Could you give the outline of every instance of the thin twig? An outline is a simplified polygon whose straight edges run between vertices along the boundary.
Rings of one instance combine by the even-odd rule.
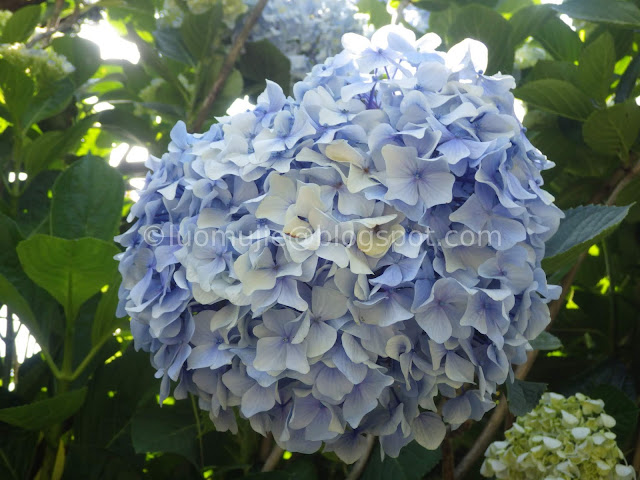
[[[350,472],[345,480],[355,480],[359,479],[365,468],[367,464],[375,443],[375,435],[366,435],[366,449],[364,453],[354,464]]]
[[[242,30],[234,42],[225,60],[218,76],[212,86],[196,116],[195,120],[190,127],[192,131],[200,131],[211,112],[213,105],[229,76],[232,72],[237,58],[241,52],[244,45],[249,36],[252,29],[258,20],[268,1],[269,0],[260,0],[249,14],[246,20]]]
[[[508,411],[506,399],[498,404],[480,435],[455,469],[455,480],[461,480],[468,474],[471,468],[485,452],[503,421]],[[620,169],[615,172],[609,182],[605,183],[604,192],[598,192],[591,200],[606,198],[606,205],[613,205],[619,194],[633,179],[636,175],[640,174],[640,159],[631,169]],[[578,258],[571,269],[564,277],[561,283],[562,291],[559,299],[551,302],[549,308],[551,320],[547,328],[549,328],[561,310],[581,265],[586,257],[586,253],[582,253]],[[532,367],[538,355],[538,350],[529,352],[527,361],[516,369],[515,376],[521,380],[525,379]]]
[[[636,472],[636,473],[640,474],[640,428],[638,428],[638,437],[636,443],[634,455],[632,461],[632,465]]]
[[[261,471],[266,472],[273,471],[279,462],[282,457],[284,450],[274,443],[274,446],[266,460]]]

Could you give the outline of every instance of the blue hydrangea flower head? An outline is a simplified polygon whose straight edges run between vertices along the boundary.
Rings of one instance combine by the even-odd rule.
[[[541,171],[552,166],[529,142],[513,111],[513,78],[501,75],[485,76],[486,48],[468,39],[447,52],[438,51],[439,39],[431,34],[419,39],[408,29],[389,25],[368,38],[351,33],[343,36],[344,50],[313,68],[289,98],[271,81],[253,110],[219,119],[205,134],[189,134],[181,121],[173,130],[167,154],[149,160],[150,174],[130,217],[136,223],[118,239],[127,250],[119,256],[122,275],[119,312],[130,317],[136,348],[148,351],[161,382],[161,399],[169,395],[172,381],[177,383],[173,396],[197,395],[218,430],[237,431],[235,409],[261,434],[271,433],[281,447],[295,452],[333,451],[346,462],[356,461],[366,448],[365,434],[377,435],[383,452],[396,457],[404,445],[415,440],[426,448],[436,449],[446,433],[470,419],[478,420],[495,405],[493,395],[532,348],[530,343],[549,323],[548,301],[558,297],[559,287],[547,285],[541,266],[545,241],[556,231],[562,214],[543,187]]]

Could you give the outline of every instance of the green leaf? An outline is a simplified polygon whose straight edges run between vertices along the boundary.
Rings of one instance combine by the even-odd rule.
[[[4,100],[7,109],[12,115],[12,120],[15,122],[19,121],[25,113],[34,93],[34,85],[32,79],[28,76],[19,68],[7,62],[6,60],[0,59],[0,89],[2,89]]]
[[[75,86],[69,77],[65,77],[54,85],[51,90],[41,91],[33,100],[30,104],[25,113],[23,121],[23,128],[28,129],[32,124],[37,123],[58,113],[64,109],[70,102],[75,90]]]
[[[87,156],[72,165],[59,176],[53,188],[53,197],[51,209],[51,234],[58,237],[69,238],[94,237],[109,241],[113,239],[120,221],[124,196],[124,185],[122,176],[102,159],[97,157]]]
[[[551,17],[555,15],[554,11],[547,5],[531,5],[517,11],[508,21],[512,27],[511,42],[515,47],[527,38],[536,34]]]
[[[385,480],[389,479],[398,480],[420,480],[436,466],[440,461],[441,457],[441,453],[440,449],[431,451],[425,449],[416,442],[412,441],[401,450],[398,458],[385,457],[384,461],[381,460],[380,449],[378,444],[374,450],[361,477],[362,480]]]
[[[43,349],[47,349],[49,344],[49,332],[55,331],[58,326],[59,314],[59,308],[54,299],[32,281],[25,273],[20,262],[16,249],[17,245],[22,241],[23,237],[14,221],[0,213],[0,273],[5,280],[0,289],[0,303],[4,303],[17,312],[21,319],[25,323]],[[30,311],[39,314],[36,318]]]
[[[381,2],[378,0],[360,0],[357,4],[358,10],[369,15],[369,23],[373,25],[376,29],[389,24],[391,22],[391,15],[387,12],[385,3]]]
[[[29,304],[20,293],[17,289],[4,275],[0,274],[0,304],[7,305],[19,318],[21,323],[27,326],[30,333],[38,340],[43,338],[38,325],[34,314]]]
[[[0,37],[0,43],[19,43],[24,42],[32,35],[40,20],[42,10],[40,5],[29,5],[16,10],[2,29],[2,34]]]
[[[109,283],[107,292],[103,293],[101,297],[95,312],[92,324],[91,338],[91,342],[94,346],[100,343],[105,336],[111,335],[122,321],[122,320],[116,317],[116,311],[119,299],[118,296],[118,288],[122,278],[117,270]]]
[[[593,106],[590,100],[585,94],[570,83],[565,81],[554,79],[543,79],[530,82],[519,88],[514,91],[514,95],[530,105],[538,108],[561,116],[578,120],[585,120],[593,110]]]
[[[83,238],[76,240],[71,240],[38,234],[20,243],[17,248],[18,255],[25,272],[32,280],[50,293],[64,308],[67,319],[72,322],[76,317],[80,306],[103,287],[112,277],[117,266],[113,256],[119,252],[118,248],[114,245],[95,238]]]
[[[577,33],[559,18],[555,16],[550,16],[533,34],[534,38],[539,41],[542,45],[556,60],[575,61],[579,56],[582,47],[582,43]]]
[[[582,132],[586,144],[595,151],[607,155],[616,155],[625,161],[628,157],[631,148],[640,132],[640,107],[632,100],[624,103],[620,103],[604,110],[599,110],[592,113],[583,125]]]
[[[196,61],[192,56],[183,39],[179,29],[169,28],[171,29],[160,29],[153,32],[153,35],[157,49],[163,56],[187,65],[195,66]]]
[[[45,170],[31,178],[19,199],[18,206],[18,214],[16,220],[18,226],[24,237],[27,237],[35,233],[47,233],[50,231],[49,222],[49,217],[51,200],[49,196],[54,183],[60,172],[53,170]]]
[[[74,65],[75,70],[70,76],[75,86],[78,87],[82,85],[93,76],[100,66],[101,60],[99,47],[95,42],[76,36],[65,35],[65,36],[54,39],[51,43],[52,48],[58,53],[63,54],[70,63]]]
[[[211,54],[216,33],[220,32],[222,27],[222,22],[224,17],[222,3],[217,3],[207,11],[199,15],[187,14],[184,19],[180,28],[182,42],[193,59],[198,60],[202,60]]]
[[[267,79],[273,81],[282,87],[286,93],[290,85],[290,73],[291,65],[290,61],[280,50],[267,40],[258,41],[245,44],[245,53],[240,59],[238,63],[238,68],[244,77],[263,86]]]
[[[83,404],[87,391],[86,387],[61,394],[51,398],[22,406],[0,409],[0,422],[4,422],[15,426],[29,430],[42,430],[59,423],[65,420],[77,412]]]
[[[592,42],[586,46],[579,59],[578,76],[579,86],[592,98],[602,105],[604,105],[605,100],[609,93],[610,87],[613,80],[613,73],[616,61],[616,56],[614,40],[610,33],[605,31]]]
[[[515,379],[513,383],[507,382],[507,393],[509,409],[511,413],[517,416],[521,416],[527,414],[537,406],[542,395],[546,391],[547,384],[543,383],[531,382]]]
[[[493,74],[499,71],[507,73],[512,71],[514,59],[514,49],[510,39],[512,32],[511,26],[507,20],[492,9],[479,5],[469,5],[459,10],[450,28],[449,34],[455,43],[469,37],[481,41],[487,46],[489,54],[487,74]]]
[[[629,27],[636,27],[640,26],[640,10],[633,3],[621,0],[565,0],[562,4],[552,7],[556,10],[573,18],[599,23],[609,23]]]
[[[549,272],[553,272],[572,262],[592,245],[603,239],[613,232],[626,216],[629,211],[630,206],[619,207],[619,206],[589,205],[573,208],[565,211],[565,218],[561,222],[557,232],[546,244],[546,256],[543,260],[542,267]]]
[[[119,108],[108,110],[99,113],[97,119],[101,123],[101,128],[121,137],[128,142],[140,145],[144,145],[155,141],[155,134],[146,121],[136,116],[129,112]]]
[[[131,430],[131,438],[136,453],[159,452],[167,452],[179,454],[190,460],[194,465],[198,466],[197,441],[197,430],[190,402],[178,402],[175,406],[165,405],[161,408],[157,404],[138,411],[132,419]]]
[[[89,128],[95,123],[95,119],[92,115],[79,121],[74,125],[63,131],[58,130],[45,132],[24,147],[23,154],[23,160],[27,174],[30,176],[34,176],[42,170],[46,168],[62,155],[74,150]]]
[[[543,331],[533,340],[529,342],[534,349],[539,350],[547,351],[552,350],[557,350],[563,347],[561,340],[555,336],[548,332]]]
[[[632,399],[628,397],[625,393],[611,385],[605,384],[601,384],[589,390],[588,394],[591,398],[604,400],[605,404],[604,409],[607,414],[615,418],[616,424],[612,430],[618,437],[618,441],[621,448],[630,440],[635,430],[638,418],[638,408]]]

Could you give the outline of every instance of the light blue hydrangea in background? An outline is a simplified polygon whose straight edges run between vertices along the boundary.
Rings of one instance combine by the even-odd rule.
[[[321,63],[341,50],[340,40],[343,34],[350,32],[363,33],[366,28],[366,18],[358,13],[357,6],[353,0],[271,0],[267,4],[257,24],[252,31],[251,41],[267,39],[291,60],[291,73],[294,80],[301,80],[315,64]],[[256,4],[256,0],[249,0],[248,5]]]
[[[364,453],[366,433],[378,436],[383,452],[394,457],[413,439],[428,449],[438,448],[448,425],[454,429],[470,418],[478,420],[495,405],[492,395],[513,373],[512,365],[525,362],[530,343],[549,323],[548,301],[559,296],[559,288],[547,285],[541,265],[547,239],[556,232],[562,213],[543,189],[540,171],[553,166],[530,144],[513,112],[512,77],[482,75],[486,65],[471,55],[480,45],[468,40],[445,52],[436,51],[440,40],[432,34],[418,39],[406,28],[388,26],[368,38],[351,33],[342,36],[343,52],[313,67],[309,76],[295,85],[289,98],[272,82],[260,96],[254,110],[219,119],[205,134],[188,134],[182,121],[173,129],[168,153],[148,161],[151,172],[130,217],[136,223],[118,239],[127,250],[119,257],[123,281],[120,292],[120,315],[129,315],[136,348],[148,351],[161,383],[161,399],[169,396],[171,380],[178,382],[174,397],[196,394],[218,430],[237,431],[235,408],[259,434],[272,433],[277,444],[290,451],[310,453],[323,446],[351,464]]]

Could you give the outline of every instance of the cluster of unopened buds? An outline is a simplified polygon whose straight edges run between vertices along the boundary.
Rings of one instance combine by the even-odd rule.
[[[567,398],[555,393],[546,393],[533,411],[519,418],[505,434],[506,440],[493,442],[485,453],[486,458],[481,469],[481,474],[486,477],[514,480],[538,478],[547,480],[584,479],[630,480],[636,478],[634,469],[625,462],[624,456],[616,442],[616,436],[611,430],[616,424],[615,419],[604,412],[605,405],[602,400],[594,400],[580,393]]]
[[[558,287],[548,286],[540,265],[546,240],[556,232],[562,214],[542,187],[541,171],[553,165],[529,143],[513,110],[513,78],[501,75],[486,76],[474,52],[487,53],[478,42],[466,41],[445,52],[436,51],[440,40],[431,34],[417,40],[407,28],[389,26],[378,30],[370,39],[350,33],[343,36],[344,51],[320,64],[287,95],[271,82],[253,110],[220,119],[205,134],[188,134],[182,122],[173,129],[168,154],[147,161],[151,172],[130,215],[135,224],[118,239],[127,250],[119,256],[122,277],[119,312],[130,317],[136,348],[150,352],[164,400],[176,380],[175,398],[196,394],[218,430],[237,431],[235,409],[261,434],[271,433],[280,447],[296,452],[333,451],[346,462],[354,462],[366,448],[366,434],[378,436],[383,452],[394,457],[412,439],[432,450],[440,445],[448,425],[454,429],[470,418],[478,420],[496,404],[491,397],[512,373],[512,365],[525,362],[530,343],[549,324],[548,300],[558,297]]]

